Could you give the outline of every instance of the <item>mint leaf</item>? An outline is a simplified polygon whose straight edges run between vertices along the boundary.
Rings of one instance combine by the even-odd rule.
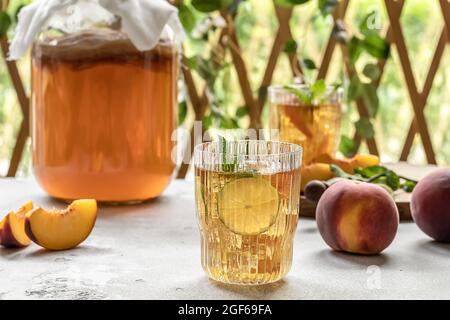
[[[306,105],[312,105],[312,97],[310,92],[305,92],[300,89],[299,89],[288,85],[283,87],[284,89],[293,94],[298,98],[298,100],[302,102]]]
[[[320,100],[325,93],[327,88],[324,80],[322,78],[311,85],[311,88],[312,100]]]

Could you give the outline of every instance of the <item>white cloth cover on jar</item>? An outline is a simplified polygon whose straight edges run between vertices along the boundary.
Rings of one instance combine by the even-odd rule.
[[[117,15],[121,19],[122,31],[126,33],[136,48],[141,51],[150,50],[156,46],[167,25],[172,32],[175,41],[180,42],[184,39],[185,33],[178,17],[178,9],[164,0],[36,0],[22,9],[19,14],[18,23],[15,34],[10,46],[9,60],[16,60],[23,56],[39,34],[50,26],[67,31],[76,29],[76,24],[81,25],[81,19],[111,23]],[[76,15],[82,13],[83,18]]]

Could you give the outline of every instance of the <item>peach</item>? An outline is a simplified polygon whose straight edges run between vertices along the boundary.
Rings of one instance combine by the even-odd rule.
[[[10,248],[20,248],[28,246],[31,242],[29,238],[25,232],[25,217],[26,213],[30,211],[34,207],[31,201],[25,204],[16,212],[12,212],[8,213],[0,223],[0,245]]]
[[[380,163],[379,157],[374,155],[366,154],[356,154],[353,158],[345,159],[341,159],[335,158],[327,154],[322,154],[313,161],[317,162],[337,165],[338,166],[347,173],[352,174],[356,168],[362,168],[379,165]]]
[[[314,163],[309,165],[302,168],[301,171],[301,190],[304,191],[304,187],[311,181],[315,180],[326,181],[333,178],[334,176],[333,172],[331,171],[330,164],[320,163]]]
[[[450,242],[450,168],[442,168],[434,171],[421,180],[416,186],[412,194],[411,205],[411,213],[414,220],[418,227],[426,234],[437,241]]]
[[[331,248],[335,250],[361,254],[378,254],[390,245],[396,234],[399,222],[399,214],[395,203],[391,195],[381,187],[374,184],[363,183],[347,180],[343,180],[332,185],[323,193],[316,210],[316,218],[319,231],[324,240]]]
[[[31,240],[37,244],[49,250],[65,250],[76,247],[86,239],[90,234],[96,222],[97,210],[97,205],[95,200],[75,200],[65,210],[47,210],[40,208],[35,209],[31,211],[26,215],[25,228],[26,233]]]

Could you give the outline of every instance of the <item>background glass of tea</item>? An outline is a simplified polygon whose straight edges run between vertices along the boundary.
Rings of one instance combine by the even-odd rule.
[[[242,141],[205,143],[197,146],[194,153],[196,205],[201,233],[201,256],[203,268],[212,279],[227,283],[240,284],[264,284],[279,280],[288,272],[292,264],[293,242],[298,219],[300,188],[300,173],[302,150],[300,146],[281,142],[248,140]]]
[[[290,91],[283,86],[278,85],[269,87],[270,119],[270,129],[279,129],[279,140],[301,145],[303,149],[303,165],[307,165],[311,163],[320,156],[326,154],[334,156],[339,142],[340,134],[341,112],[342,90],[331,87],[327,87],[326,91],[318,100],[311,103],[306,103],[298,98],[298,96],[291,91],[297,90],[304,94],[308,94],[309,86],[302,84],[297,84],[293,85],[289,85]]]

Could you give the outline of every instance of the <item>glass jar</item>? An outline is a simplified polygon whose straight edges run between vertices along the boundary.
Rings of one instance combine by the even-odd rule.
[[[257,140],[240,140],[242,141],[210,142],[196,146],[194,152],[196,206],[201,236],[201,259],[203,268],[211,279],[227,283],[253,285],[271,283],[279,280],[287,274],[292,264],[294,239],[296,232],[299,211],[302,150],[300,146],[282,142]]]
[[[309,94],[309,86],[302,84],[294,84],[287,87],[278,85],[269,87],[270,119],[270,129],[278,130],[279,140],[301,145],[303,149],[303,165],[307,165],[324,155],[336,156],[335,155],[340,137],[341,115],[342,90],[330,86],[318,101],[304,102],[294,93],[297,91],[306,95]]]
[[[41,186],[53,197],[64,199],[91,198],[106,202],[136,202],[158,197],[170,182],[175,166],[172,157],[173,142],[171,136],[176,126],[178,54],[176,45],[170,35],[170,30],[165,30],[158,44],[152,50],[138,51],[126,34],[120,30],[120,18],[111,24],[86,23],[72,32],[62,32],[54,28],[49,28],[35,41],[32,51],[32,151],[34,173]]]

